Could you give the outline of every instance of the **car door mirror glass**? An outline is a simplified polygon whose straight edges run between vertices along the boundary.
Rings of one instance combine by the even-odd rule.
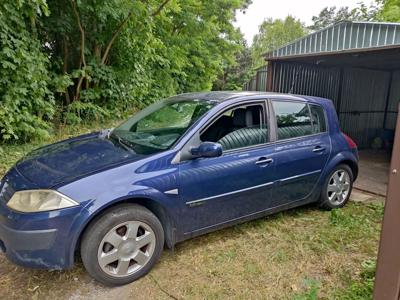
[[[222,155],[222,147],[220,144],[212,142],[203,142],[196,148],[192,148],[190,151],[193,157],[217,157]]]

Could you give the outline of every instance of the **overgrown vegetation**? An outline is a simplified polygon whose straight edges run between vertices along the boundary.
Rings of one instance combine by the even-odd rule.
[[[92,0],[88,1],[76,0],[4,0],[0,5],[0,143],[16,141],[20,143],[47,136],[54,126],[109,120],[120,118],[125,111],[142,107],[155,100],[177,93],[206,90],[239,90],[254,74],[256,69],[264,65],[263,53],[270,51],[306,34],[311,30],[317,30],[341,20],[378,20],[395,22],[400,20],[400,0],[376,0],[376,4],[369,6],[361,4],[356,9],[327,7],[313,18],[313,24],[307,28],[299,19],[289,16],[283,20],[267,19],[261,24],[252,44],[248,46],[239,30],[232,25],[235,14],[246,9],[252,0]]]
[[[93,0],[89,1],[73,0],[32,0],[4,0],[0,5],[0,102],[0,141],[26,140],[46,136],[53,123],[78,124],[84,121],[102,120],[120,117],[123,112],[134,107],[141,107],[157,99],[178,93],[211,89],[213,83],[226,65],[235,65],[235,59],[243,47],[241,33],[231,25],[236,11],[246,8],[250,0],[153,0],[149,1],[131,0]]]
[[[1,1],[0,6],[0,120],[0,140],[26,139],[32,136],[44,137],[47,133],[48,125],[46,121],[52,118],[54,111],[54,97],[51,90],[52,82],[49,70],[50,61],[41,48],[42,46],[37,38],[37,32],[35,23],[38,16],[45,16],[49,13],[46,4],[41,1],[20,1]]]

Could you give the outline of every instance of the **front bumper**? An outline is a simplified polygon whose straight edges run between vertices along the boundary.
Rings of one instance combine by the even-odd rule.
[[[12,249],[16,251],[32,251],[49,249],[54,243],[57,233],[57,229],[35,230],[28,230],[24,231],[12,229],[0,224],[0,237],[2,237],[3,251],[6,252],[7,247],[6,249],[5,245],[12,245]]]
[[[87,212],[85,208],[81,206],[77,206],[54,211],[34,213],[22,213],[16,212],[8,208],[6,204],[8,199],[13,192],[19,189],[19,184],[24,180],[12,169],[3,179],[0,188],[0,248],[5,254],[8,259],[19,265],[32,268],[57,269],[63,269],[71,267],[74,261],[74,248],[79,230],[77,230],[85,219]]]
[[[74,248],[70,246],[76,241],[74,227],[74,219],[81,214],[82,207],[76,207],[48,213],[22,214],[9,211],[7,213],[2,206],[0,209],[0,247],[8,259],[19,265],[32,268],[57,269],[63,269],[71,267],[74,262]]]

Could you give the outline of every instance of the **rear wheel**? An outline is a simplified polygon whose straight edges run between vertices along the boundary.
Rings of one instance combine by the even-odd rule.
[[[343,164],[336,167],[330,174],[323,188],[320,198],[320,206],[325,209],[333,209],[343,207],[348,201],[352,190],[353,184],[353,174],[351,168],[348,166]]]
[[[107,285],[121,285],[129,283],[147,274],[158,260],[162,252],[164,241],[164,234],[162,226],[156,216],[147,209],[141,206],[135,204],[118,206],[104,214],[90,225],[85,232],[82,240],[81,249],[81,253],[83,264],[90,275],[97,280]]]

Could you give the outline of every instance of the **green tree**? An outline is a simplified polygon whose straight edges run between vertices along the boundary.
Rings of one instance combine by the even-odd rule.
[[[370,6],[365,5],[364,3],[360,3],[358,7],[351,9],[348,7],[341,7],[337,8],[336,6],[330,7],[326,7],[320,12],[318,16],[313,16],[312,18],[313,24],[309,28],[310,30],[315,31],[320,30],[340,21],[375,21],[380,10],[380,4],[378,1],[375,5],[371,4]]]
[[[63,98],[58,98],[59,102],[66,110],[69,121],[78,121],[83,118],[88,118],[108,115],[110,111],[120,112],[127,108],[128,104],[136,104],[135,99],[140,99],[149,89],[149,79],[146,75],[147,67],[155,58],[151,57],[159,43],[153,34],[155,19],[159,16],[171,1],[167,0],[160,1],[100,0],[83,1],[75,0],[58,0],[49,2],[50,16],[43,20],[40,32],[41,42],[47,46],[48,55],[52,57],[52,71],[63,76],[65,85],[64,89],[60,90]]]
[[[57,0],[48,4],[52,15],[44,20],[41,35],[43,43],[50,46],[48,50],[53,58],[53,66],[56,72],[67,77],[64,82],[70,84],[64,89],[62,105],[66,108],[69,121],[78,121],[83,118],[108,115],[111,110],[113,115],[126,110],[129,105],[143,105],[155,99],[176,93],[197,90],[209,90],[223,67],[223,62],[231,60],[235,56],[237,49],[237,32],[232,24],[236,10],[245,8],[248,4],[248,0],[160,0],[146,1],[116,0],[107,1],[103,0],[82,1],[74,0]]]
[[[166,47],[165,52],[162,56],[168,63],[171,69],[169,71],[177,81],[177,92],[184,92],[198,90],[209,90],[212,86],[212,84],[223,67],[224,62],[233,59],[238,49],[238,31],[233,27],[232,23],[236,9],[243,9],[248,3],[248,1],[236,0],[203,0],[201,1],[195,0],[180,1],[178,7],[158,20],[161,24],[158,25],[158,36]]]
[[[303,23],[291,16],[287,16],[284,20],[278,19],[274,20],[270,18],[266,20],[261,24],[259,28],[259,32],[254,38],[251,52],[252,52],[253,67],[256,68],[260,67],[266,63],[263,57],[264,53],[271,51],[283,45],[306,35],[307,31],[305,28]]]
[[[236,56],[232,60],[224,62],[224,68],[220,73],[217,79],[213,84],[213,90],[241,90],[243,87],[243,83],[248,81],[253,73],[252,68],[252,63],[251,50],[248,46],[242,34],[238,44],[239,49],[237,51]]]
[[[383,4],[382,9],[378,14],[378,19],[383,21],[392,22],[400,22],[400,0],[382,0],[380,4]]]

